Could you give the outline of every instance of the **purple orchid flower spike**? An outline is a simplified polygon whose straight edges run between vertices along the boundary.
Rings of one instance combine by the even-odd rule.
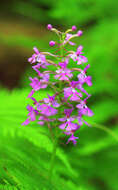
[[[64,32],[59,31],[50,24],[48,24],[47,29],[56,34],[59,38],[60,42],[51,40],[49,44],[51,48],[58,48],[54,53],[46,52],[41,52],[34,46],[34,54],[28,60],[32,65],[33,70],[36,71],[37,76],[33,78],[30,76],[30,85],[32,88],[28,96],[32,100],[33,106],[28,105],[27,107],[28,113],[27,118],[22,125],[28,125],[32,121],[38,119],[37,123],[41,126],[41,125],[46,126],[52,130],[54,129],[48,126],[50,122],[55,128],[58,127],[64,134],[69,136],[67,143],[71,142],[75,145],[77,141],[78,137],[75,137],[75,132],[84,124],[90,126],[83,118],[83,116],[92,116],[93,112],[88,108],[87,103],[88,98],[91,96],[84,88],[85,82],[88,86],[92,86],[91,77],[87,75],[87,71],[91,65],[87,64],[84,68],[78,65],[83,65],[88,61],[83,52],[83,46],[79,45],[75,51],[67,50],[65,45],[74,45],[76,44],[70,41],[75,37],[79,37],[84,33],[80,30],[74,34],[70,34],[72,33],[78,28],[74,25],[69,29]],[[40,91],[39,95],[43,92],[41,91],[45,89],[51,91],[44,99],[44,97],[38,100],[34,98],[34,92],[36,96],[36,94]],[[72,68],[70,67],[72,62],[76,62],[77,68],[72,64]],[[57,135],[52,134],[54,131],[50,131],[53,138]],[[58,51],[61,54],[57,54]],[[78,71],[77,75],[75,71]],[[58,133],[57,136],[58,139]]]

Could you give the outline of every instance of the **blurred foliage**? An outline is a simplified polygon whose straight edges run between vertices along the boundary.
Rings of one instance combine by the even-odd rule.
[[[83,126],[78,133],[79,139],[76,147],[70,144],[66,145],[66,139],[60,139],[60,144],[57,152],[53,178],[52,184],[47,178],[52,149],[52,143],[49,136],[49,132],[45,127],[41,127],[34,123],[29,126],[21,126],[21,124],[26,118],[26,105],[31,102],[26,98],[30,90],[28,77],[35,75],[29,63],[29,67],[21,78],[20,83],[21,89],[9,92],[1,87],[0,90],[0,139],[1,140],[0,147],[0,190],[66,190],[118,190],[118,166],[117,162],[118,158],[118,140],[117,136],[118,132],[118,71],[117,67],[118,57],[117,53],[118,49],[118,38],[117,13],[118,1],[98,0],[63,0],[58,1],[52,0],[32,0],[28,1],[18,0],[12,0],[5,4],[1,2],[1,14],[3,6],[12,15],[20,15],[22,19],[29,19],[27,25],[24,21],[22,25],[24,30],[17,30],[16,34],[2,31],[4,27],[1,27],[0,38],[1,44],[13,49],[20,47],[23,51],[28,50],[25,53],[26,60],[32,53],[33,46],[37,46],[40,51],[49,51],[48,40],[57,38],[48,31],[47,33],[41,26],[36,30],[39,35],[39,40],[36,33],[34,37],[34,32],[32,28],[35,27],[33,22],[42,24],[51,23],[65,27],[76,24],[85,30],[83,36],[75,42],[84,46],[84,51],[88,58],[91,67],[88,72],[93,78],[93,86],[85,89],[93,95],[89,100],[89,104],[94,113],[94,117],[85,119],[91,124],[91,128]],[[45,97],[48,91],[42,91],[42,93],[38,94],[39,98]],[[29,35],[25,31],[26,26],[33,35]],[[16,28],[10,25],[9,31]],[[19,64],[16,58],[16,66]],[[5,67],[5,73],[9,69]]]
[[[105,18],[111,18],[118,17],[117,12],[118,5],[118,1],[116,0],[112,1],[104,0],[88,0],[90,1],[84,0],[62,0],[58,1],[52,0],[31,0],[27,2],[28,1],[23,0],[19,0],[17,1],[13,1],[11,4],[11,11],[30,18],[41,23],[47,23],[50,19],[51,23],[55,23],[61,24],[65,26],[71,26],[73,23],[83,25],[83,24],[88,25],[94,24],[99,21]],[[45,16],[42,15],[46,14],[45,15]]]

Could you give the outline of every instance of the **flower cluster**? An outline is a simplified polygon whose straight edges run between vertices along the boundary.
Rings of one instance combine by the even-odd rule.
[[[87,76],[87,71],[90,66],[89,64],[85,65],[88,60],[83,54],[83,46],[79,45],[75,51],[66,50],[66,45],[76,46],[76,44],[71,41],[74,37],[80,37],[83,33],[80,29],[76,34],[72,34],[73,31],[76,31],[76,26],[71,26],[73,27],[65,32],[61,32],[54,28],[53,28],[51,24],[47,24],[47,29],[56,33],[59,37],[59,43],[54,41],[49,42],[50,47],[55,46],[60,49],[60,54],[45,52],[39,52],[35,46],[34,49],[34,54],[28,60],[32,66],[33,70],[37,73],[37,77],[32,78],[32,77],[29,78],[31,82],[30,85],[32,89],[28,96],[33,102],[33,106],[29,105],[27,107],[28,112],[28,117],[22,125],[28,125],[32,121],[36,120],[39,125],[46,125],[53,129],[55,123],[57,128],[64,134],[69,136],[67,143],[71,141],[75,144],[78,137],[75,137],[75,132],[84,124],[89,125],[83,118],[83,116],[92,116],[93,112],[88,108],[87,103],[88,98],[91,96],[84,88],[84,84],[91,86],[92,84],[91,80],[91,76]],[[47,98],[44,98],[40,100],[36,100],[33,96],[36,91],[40,91],[43,89],[48,89],[51,88],[52,95],[47,94]],[[49,80],[51,76],[51,81]]]

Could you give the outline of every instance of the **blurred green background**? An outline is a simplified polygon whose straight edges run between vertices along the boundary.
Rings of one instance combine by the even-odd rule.
[[[65,189],[72,190],[118,190],[118,65],[118,13],[118,1],[102,0],[29,0],[8,0],[4,1],[0,1],[0,109],[0,184],[0,190],[4,190],[9,189],[14,190],[20,190],[24,189],[29,190],[61,190]],[[84,47],[84,51],[88,59],[91,66],[88,72],[93,78],[93,86],[85,89],[93,95],[89,100],[88,104],[94,113],[94,117],[85,119],[94,127],[89,128],[84,125],[78,133],[79,138],[78,143],[75,148],[72,144],[66,145],[66,140],[62,139],[63,144],[60,144],[57,152],[54,171],[53,182],[49,182],[47,176],[52,149],[52,143],[46,134],[48,134],[45,128],[37,126],[35,123],[30,126],[24,127],[20,125],[26,118],[26,106],[30,101],[26,98],[31,89],[29,85],[29,76],[33,76],[33,72],[30,65],[26,60],[33,54],[32,47],[37,46],[40,51],[49,51],[48,41],[56,39],[55,35],[46,30],[46,25],[49,23],[61,30],[65,30],[73,25],[84,31],[84,35],[76,41],[78,45],[82,44]],[[46,95],[46,90],[40,95],[40,99]]]

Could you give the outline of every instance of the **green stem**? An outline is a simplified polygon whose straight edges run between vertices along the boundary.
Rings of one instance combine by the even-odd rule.
[[[62,59],[63,56],[63,46],[60,46],[60,53]]]
[[[53,150],[51,160],[49,171],[49,180],[51,180],[53,173],[54,168],[54,164],[56,156],[56,152],[57,148],[58,140],[56,137],[53,145]]]

